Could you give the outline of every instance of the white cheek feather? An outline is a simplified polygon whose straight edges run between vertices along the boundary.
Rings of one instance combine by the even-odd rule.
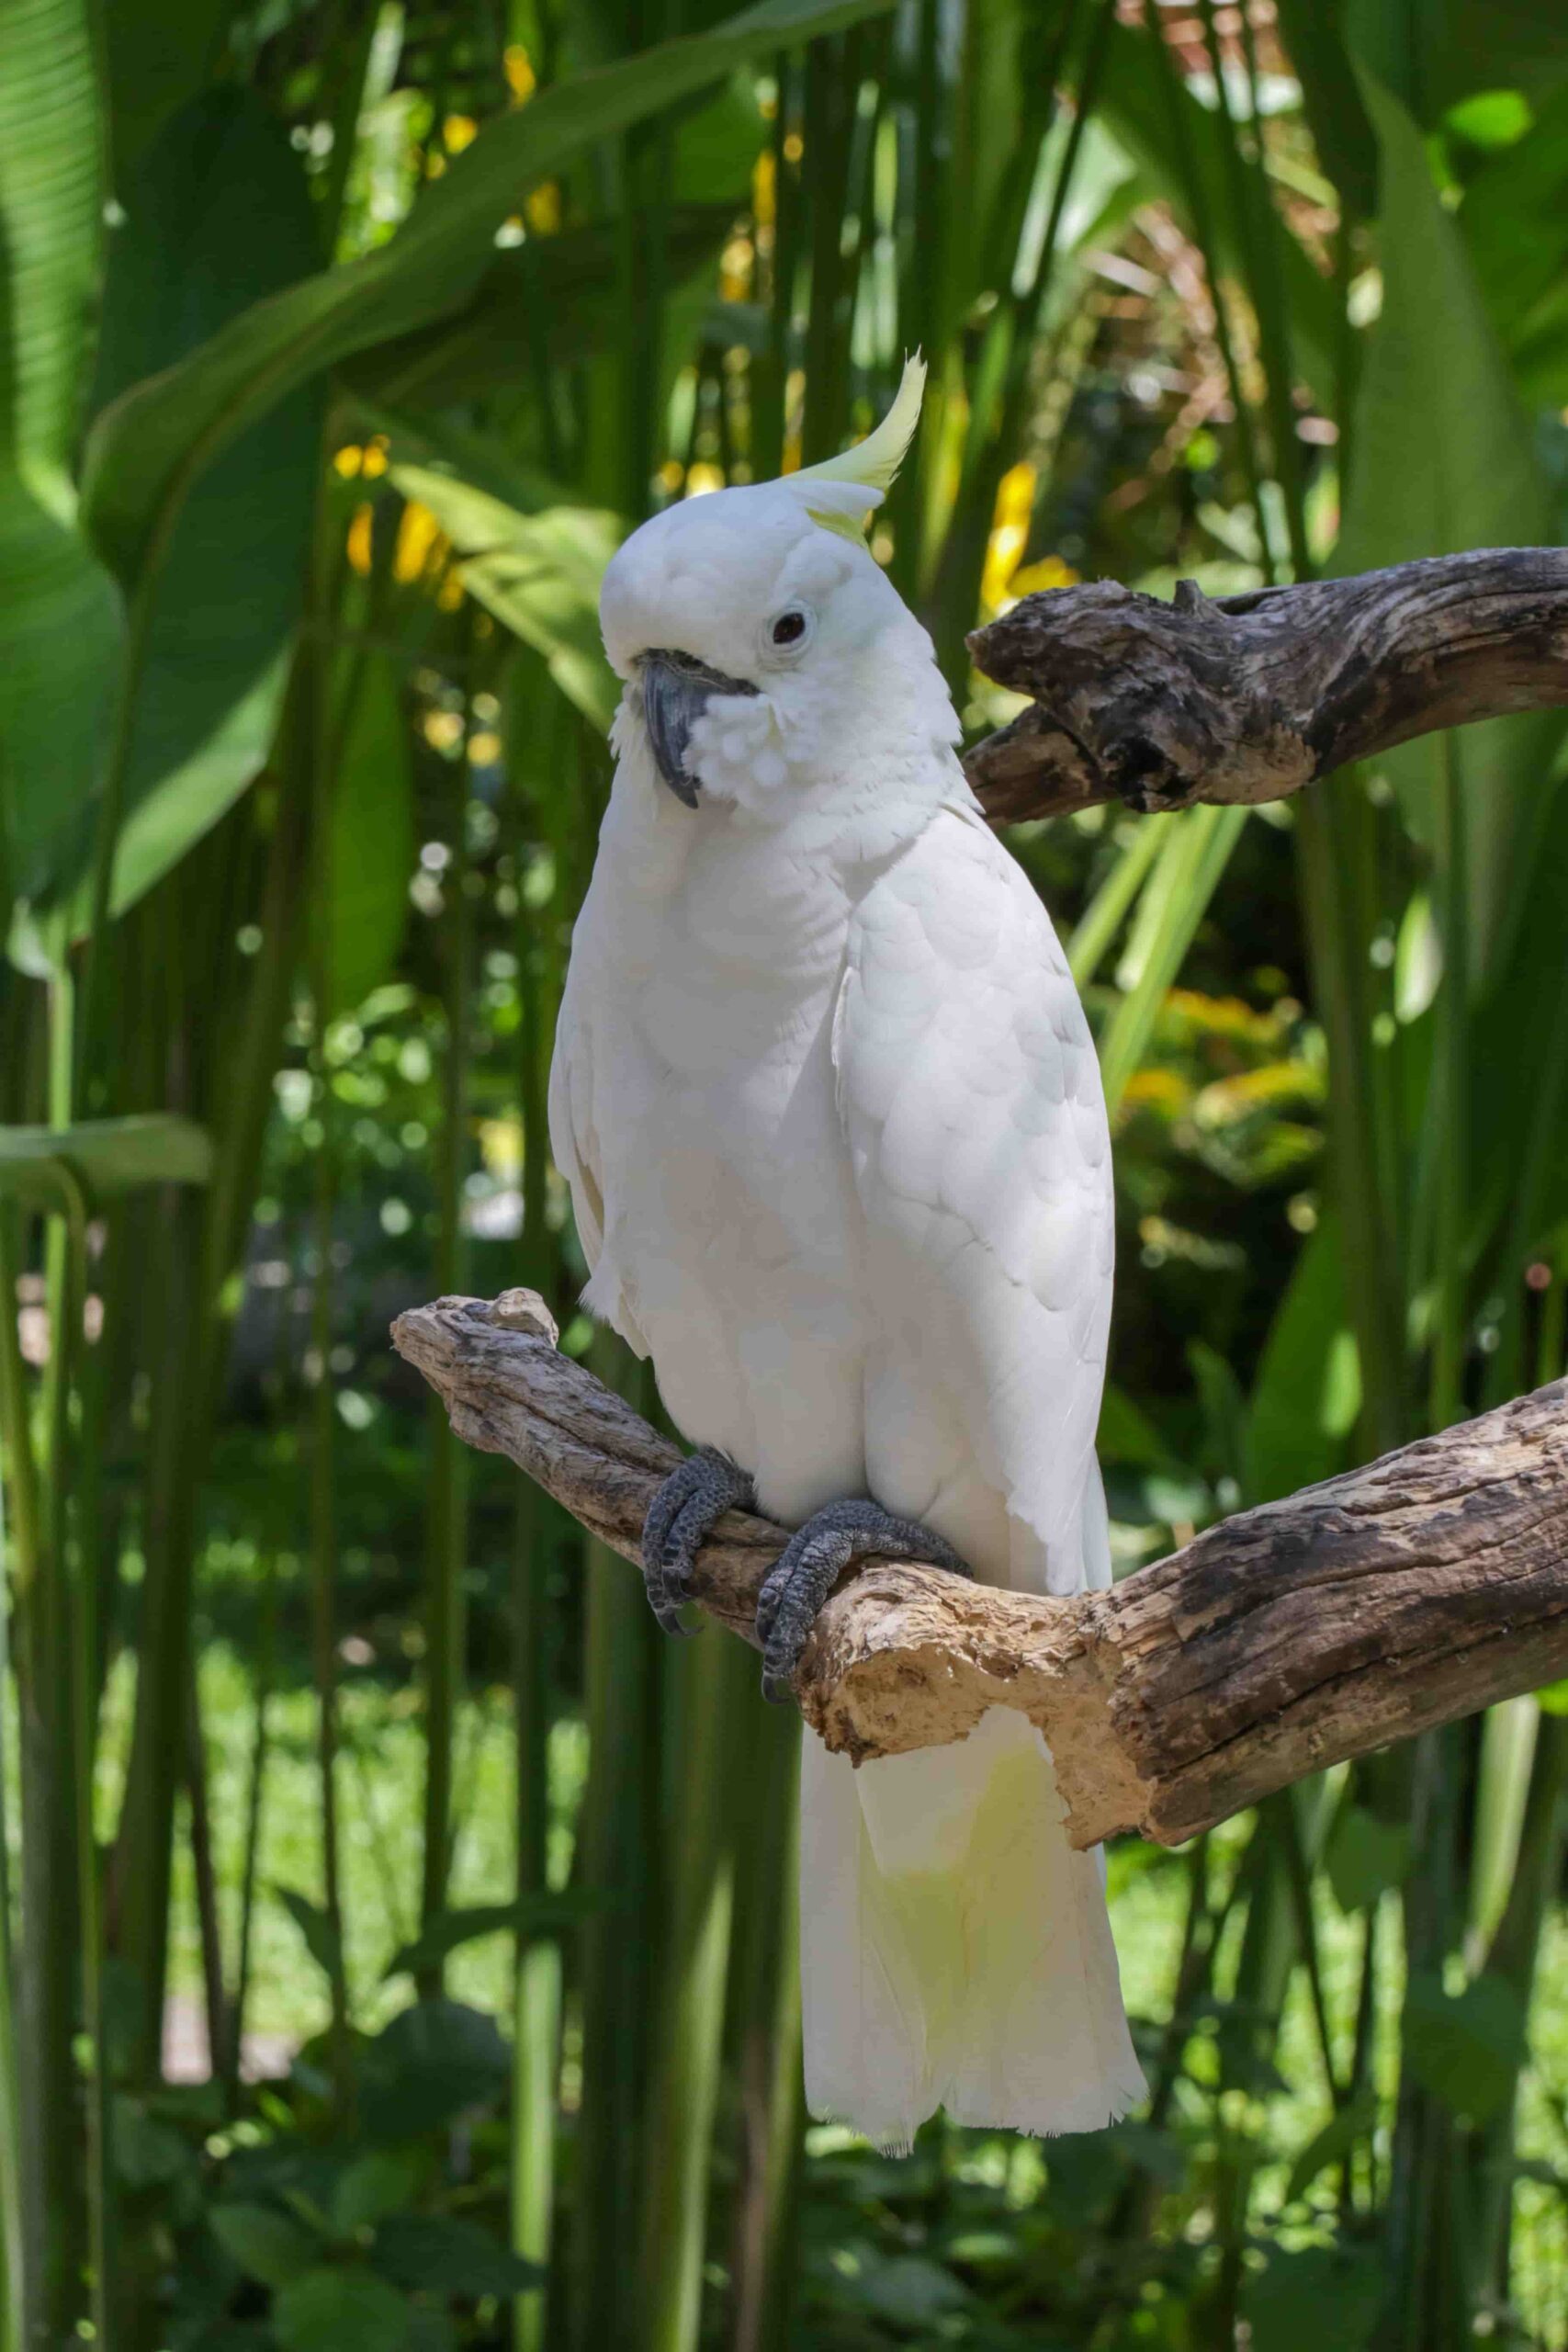
[[[690,763],[705,794],[714,799],[761,814],[789,782],[791,764],[776,710],[765,692],[755,695],[716,695],[691,730]]]

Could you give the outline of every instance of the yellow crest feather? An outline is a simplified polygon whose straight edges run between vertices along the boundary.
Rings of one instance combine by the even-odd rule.
[[[882,503],[904,459],[919,422],[927,370],[923,358],[918,352],[906,361],[897,393],[887,413],[868,436],[850,449],[784,478],[819,524],[858,543],[868,514]]]

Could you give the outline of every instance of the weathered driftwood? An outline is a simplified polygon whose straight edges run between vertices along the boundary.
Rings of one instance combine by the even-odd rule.
[[[829,1746],[862,1760],[960,1739],[993,1703],[1026,1712],[1050,1742],[1076,1844],[1129,1829],[1173,1844],[1307,1773],[1568,1674],[1568,1383],[1562,1382],[1283,1501],[1240,1513],[1108,1591],[1059,1601],[978,1587],[933,1568],[871,1563],[848,1578],[823,1611],[796,1680],[803,1713]],[[439,1394],[460,1437],[518,1463],[604,1543],[634,1560],[644,1510],[677,1451],[585,1369],[556,1351],[554,1325],[536,1295],[513,1291],[494,1303],[446,1298],[400,1317],[394,1343]],[[757,1594],[785,1532],[760,1518],[730,1512],[700,1555],[694,1597],[718,1621],[750,1640]]]
[[[1060,814],[1118,797],[1145,813],[1206,802],[1253,803],[1283,797],[1337,768],[1429,731],[1521,710],[1568,705],[1568,551],[1523,548],[1418,560],[1371,573],[1209,600],[1185,581],[1170,605],[1105,581],[1029,596],[968,639],[977,668],[999,684],[1032,696],[1032,707],[967,754],[969,777],[996,823]]]

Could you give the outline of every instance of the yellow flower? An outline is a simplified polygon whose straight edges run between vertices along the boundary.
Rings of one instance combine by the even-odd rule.
[[[998,486],[981,584],[981,600],[987,608],[995,611],[1008,594],[1026,543],[1032,515],[1037,478],[1035,466],[1022,459],[1006,471]]]
[[[412,584],[421,580],[443,535],[434,513],[417,500],[407,503],[399,527],[394,563],[394,575],[400,583]]]
[[[355,571],[362,576],[369,575],[372,560],[373,509],[369,503],[363,503],[356,508],[351,521],[346,538],[346,550],[349,561]]]

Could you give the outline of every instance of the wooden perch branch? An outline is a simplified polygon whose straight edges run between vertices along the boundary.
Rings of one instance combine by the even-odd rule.
[[[829,1747],[863,1760],[961,1739],[995,1703],[1026,1712],[1050,1743],[1076,1845],[1129,1829],[1174,1844],[1305,1774],[1568,1674],[1568,1383],[1560,1383],[1280,1502],[1240,1513],[1108,1591],[1056,1600],[978,1587],[933,1568],[873,1562],[845,1580],[820,1616],[796,1682],[804,1713]],[[493,1303],[447,1297],[398,1318],[393,1342],[440,1395],[460,1438],[518,1463],[601,1541],[635,1561],[644,1510],[678,1452],[588,1372],[556,1351],[554,1323],[535,1294],[513,1291]],[[694,1598],[723,1624],[750,1640],[757,1593],[786,1535],[770,1521],[732,1511],[699,1556]]]
[[[1171,605],[1105,581],[1029,596],[967,640],[978,669],[1001,684],[1032,696],[1034,706],[967,754],[968,776],[995,823],[1066,813],[1119,797],[1144,814],[1197,802],[1253,803],[1283,797],[1348,762],[1370,757],[1420,734],[1517,711],[1568,705],[1568,551],[1523,548],[1420,560],[1351,578],[1259,591],[1212,602],[1184,581]]]

